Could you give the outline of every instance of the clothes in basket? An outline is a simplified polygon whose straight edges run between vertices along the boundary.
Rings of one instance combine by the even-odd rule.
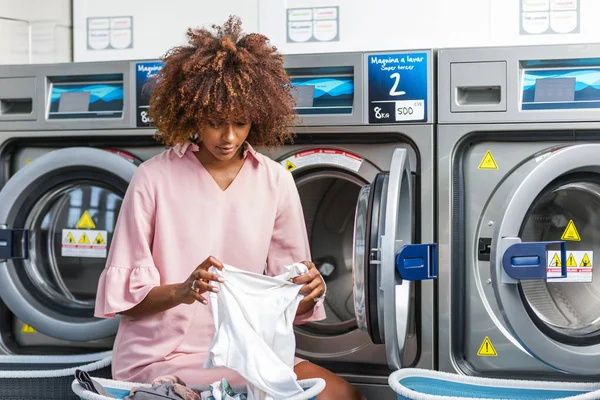
[[[110,400],[114,399],[123,400],[129,395],[132,389],[143,387],[151,387],[151,384],[125,382],[93,377],[92,379],[103,387],[112,397],[100,395],[86,389],[79,383],[77,379],[74,379],[71,385],[72,390],[81,400]],[[324,390],[325,386],[325,381],[320,378],[302,380],[298,381],[299,386],[303,389],[303,393],[285,400],[316,400],[316,396]],[[242,393],[245,387],[238,388],[234,387],[233,390],[237,393]],[[200,391],[210,390],[209,386],[204,388],[199,387]]]
[[[389,376],[388,383],[397,395],[399,400],[459,400],[463,399],[478,400],[505,399],[534,400],[547,400],[551,399],[562,400],[595,400],[600,399],[600,383],[584,383],[516,380],[473,377],[428,370],[407,368],[396,371]]]

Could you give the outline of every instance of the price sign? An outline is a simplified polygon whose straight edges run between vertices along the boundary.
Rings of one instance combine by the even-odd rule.
[[[428,79],[428,53],[381,54],[369,55],[367,60],[368,68],[368,93],[369,123],[393,123],[427,121]]]
[[[137,112],[136,123],[136,127],[148,127],[152,125],[152,122],[148,114],[148,108],[151,95],[151,88],[146,85],[150,78],[154,77],[163,67],[163,62],[145,62],[143,63],[137,63],[135,72],[136,80],[136,114]]]

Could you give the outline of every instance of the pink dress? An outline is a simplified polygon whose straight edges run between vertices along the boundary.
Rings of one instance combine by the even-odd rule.
[[[95,313],[99,318],[109,318],[140,303],[154,286],[184,282],[202,261],[212,255],[224,263],[259,274],[266,270],[269,275],[279,274],[282,266],[311,259],[305,224],[299,196],[292,175],[277,163],[258,153],[246,144],[243,166],[235,179],[224,192],[194,155],[198,148],[195,144],[187,143],[166,151],[145,162],[137,169],[124,198],[105,268],[99,280]],[[187,385],[207,385],[222,378],[237,386],[245,383],[242,377],[232,370],[221,368],[203,370],[202,366],[213,336],[214,328],[209,305],[196,302],[190,305],[184,304],[145,318],[133,318],[122,315],[113,350],[113,379],[136,382],[149,382],[162,375],[178,375]],[[321,299],[313,310],[296,318],[295,324],[325,319],[325,312]]]

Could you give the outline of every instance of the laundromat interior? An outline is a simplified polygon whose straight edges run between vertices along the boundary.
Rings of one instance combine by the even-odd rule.
[[[600,2],[593,0],[227,0],[216,2],[185,0],[0,0],[0,399],[206,399],[600,399],[600,267],[595,267],[596,245],[600,246],[600,38]],[[294,100],[292,118],[285,129],[294,135],[277,145],[249,145],[243,137],[231,158],[229,140],[256,133],[260,121],[198,122],[199,133],[176,146],[157,141],[155,88],[167,80],[174,49],[191,49],[171,96],[190,90],[183,79],[205,79],[193,89],[224,86],[217,69],[229,64],[236,75],[231,100],[258,90],[262,77],[277,73],[267,59],[280,59],[282,85],[260,92],[267,97],[286,90]],[[110,268],[128,269],[140,266],[115,264],[143,253],[139,247],[112,246],[143,232],[149,245],[139,262],[156,265],[151,286],[135,285],[133,274],[120,282],[104,277]],[[210,255],[206,248],[223,249],[224,263],[265,253],[258,274],[237,264],[223,268],[224,282],[195,277],[188,293],[180,289]],[[234,161],[240,164],[226,189],[218,193],[205,219],[195,205],[209,202],[201,198],[166,204],[173,190],[205,196],[203,182]],[[98,302],[109,294],[135,300],[137,307],[111,317],[100,317]],[[295,280],[271,272],[274,251],[284,254],[310,254],[310,259],[288,259],[298,272]],[[231,15],[239,18],[244,34],[209,43],[198,39],[200,28],[219,36]],[[234,227],[239,221],[254,220],[255,231],[229,233],[222,244],[214,219]],[[280,180],[248,184],[246,205],[240,180],[266,171]],[[229,277],[235,273],[275,286],[260,293]],[[315,296],[308,309],[325,317],[297,322],[307,293]],[[157,297],[162,288],[175,296],[153,302],[154,314],[129,314]],[[229,384],[226,374],[205,384],[203,374],[217,375],[225,368],[242,377],[243,384]],[[171,256],[183,262],[182,274],[161,270]],[[210,152],[209,133],[219,131],[220,147],[220,157]],[[261,58],[251,54],[262,39],[273,48]],[[249,55],[252,74],[239,73],[242,54]],[[176,343],[170,353],[143,364],[168,343]],[[309,275],[313,286],[304,295],[296,280]],[[172,237],[159,233],[173,219],[186,226],[175,226]],[[271,200],[275,208],[260,215],[250,215]],[[220,57],[217,68],[195,64]],[[219,97],[208,95],[197,103],[205,106]],[[299,394],[281,396],[287,383]],[[158,175],[171,174],[161,190]],[[289,301],[277,294],[296,289]],[[220,286],[217,294],[196,287]],[[224,205],[227,192],[238,205]],[[277,308],[278,318],[260,318]],[[197,107],[172,101],[168,107]],[[213,261],[204,271],[219,273]],[[264,223],[271,238],[260,238]],[[207,236],[183,235],[196,229]],[[146,318],[157,318],[155,325],[143,324]],[[220,55],[203,55],[219,47]],[[121,358],[139,353],[138,360]]]

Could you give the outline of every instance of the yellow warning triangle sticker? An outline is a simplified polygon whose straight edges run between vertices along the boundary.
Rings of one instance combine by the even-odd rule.
[[[567,267],[576,267],[577,265],[575,258],[574,259],[573,253],[570,253],[568,258],[567,261]]]
[[[296,165],[291,162],[292,161],[287,160],[286,165],[286,169],[289,171],[291,171],[296,168]]]
[[[480,163],[478,169],[487,170],[498,170],[498,166],[493,156],[492,155],[490,150],[488,150]]]
[[[553,257],[549,266],[561,267],[561,262],[559,256],[558,258],[558,254],[555,253]]]
[[[25,162],[26,165],[30,163],[32,161],[31,158],[27,158]]]
[[[24,333],[30,333],[28,334],[36,333],[36,331],[34,328],[27,324],[23,324],[22,329],[21,327],[21,332]]]
[[[104,239],[100,233],[95,237],[94,244],[105,244],[105,243]]]
[[[590,267],[592,266],[591,262],[587,253],[585,253],[583,257],[582,261],[580,264],[581,267]]]
[[[561,240],[574,241],[581,241],[581,239],[573,220],[570,220],[562,236],[561,235]]]
[[[78,243],[81,244],[90,244],[89,238],[88,237],[86,233],[84,232],[80,239]]]
[[[497,356],[497,353],[490,340],[489,337],[486,336],[484,340],[481,345],[477,354],[479,356]]]
[[[71,232],[68,232],[66,239],[65,237],[65,242],[68,243],[74,244],[75,242],[75,240]]]
[[[78,222],[76,226],[77,229],[95,229],[95,224],[88,211],[86,210],[81,217]]]

